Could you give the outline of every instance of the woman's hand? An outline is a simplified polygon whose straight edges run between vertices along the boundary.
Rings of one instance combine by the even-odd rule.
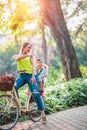
[[[34,54],[27,54],[27,56],[30,56],[28,57],[33,58]]]
[[[32,75],[31,82],[34,84],[36,84],[36,80],[34,75]]]

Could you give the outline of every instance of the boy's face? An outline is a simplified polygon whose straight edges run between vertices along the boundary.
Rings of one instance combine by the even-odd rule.
[[[41,68],[42,66],[42,61],[37,61],[36,63],[38,68]]]

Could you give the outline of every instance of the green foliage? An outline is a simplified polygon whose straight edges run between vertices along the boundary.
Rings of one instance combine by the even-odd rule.
[[[18,121],[21,122],[26,121],[24,120],[29,120],[29,115],[25,113],[21,113],[23,114],[20,116]]]
[[[2,75],[6,72],[10,73],[16,70],[16,64],[13,57],[15,53],[15,51],[14,47],[10,46],[10,49],[9,50],[9,46],[8,46],[5,51],[0,52],[0,75]]]
[[[58,68],[60,69],[55,69],[55,67],[54,66],[50,66],[49,68],[48,77],[46,83],[47,86],[54,85],[55,85],[59,82],[65,81],[64,74],[63,75],[62,69]]]
[[[54,56],[52,60],[51,61],[51,65],[55,67],[55,69],[60,69],[61,67],[61,62],[59,53],[56,48],[57,47],[53,48],[53,52]],[[54,43],[55,43],[55,42],[54,41]]]
[[[78,43],[76,47],[75,47],[77,58],[78,58],[79,64],[81,64],[85,66],[87,65],[87,52],[86,54],[87,49],[87,45],[85,43],[85,46],[78,46]]]
[[[76,54],[78,61],[79,65],[82,65],[87,66],[87,52],[86,54],[87,50],[87,43],[86,45],[87,41],[87,38],[86,40],[87,34],[87,32],[82,30],[77,37],[75,34],[75,32],[71,34],[72,36],[72,42],[73,42],[76,53]]]
[[[67,100],[67,104],[71,106],[72,106],[75,105],[73,106],[85,105],[87,102],[87,84],[86,86],[87,82],[86,84],[87,80],[85,79],[73,79],[72,82],[68,82],[66,85],[67,90],[69,94],[68,93]]]
[[[47,113],[51,113],[53,112],[67,109],[71,107],[79,106],[87,104],[87,80],[82,78],[77,78],[79,79],[73,79],[67,82],[63,83],[63,81],[60,85],[60,83],[54,86],[51,86],[47,88],[45,88],[45,103],[46,111]]]
[[[82,65],[80,66],[80,70],[81,72],[83,77],[86,78],[87,78],[87,67]]]
[[[54,84],[56,82],[54,81],[58,79],[58,70],[57,70],[52,66],[50,66],[49,71],[48,80],[49,84]],[[51,79],[51,80],[50,81],[50,79]]]

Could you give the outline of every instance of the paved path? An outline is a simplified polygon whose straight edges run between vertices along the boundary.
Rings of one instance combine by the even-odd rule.
[[[87,130],[87,105],[85,106],[79,107],[71,109],[68,110],[55,113],[52,114],[47,116],[48,123],[44,125],[42,124],[40,123],[42,122],[34,123],[33,122],[29,120],[30,121],[20,122],[22,123],[17,123],[17,124],[14,129],[11,130]]]

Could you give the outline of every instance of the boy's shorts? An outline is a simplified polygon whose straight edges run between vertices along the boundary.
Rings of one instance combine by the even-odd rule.
[[[39,90],[40,94],[40,96],[44,97],[44,91],[43,90]]]

